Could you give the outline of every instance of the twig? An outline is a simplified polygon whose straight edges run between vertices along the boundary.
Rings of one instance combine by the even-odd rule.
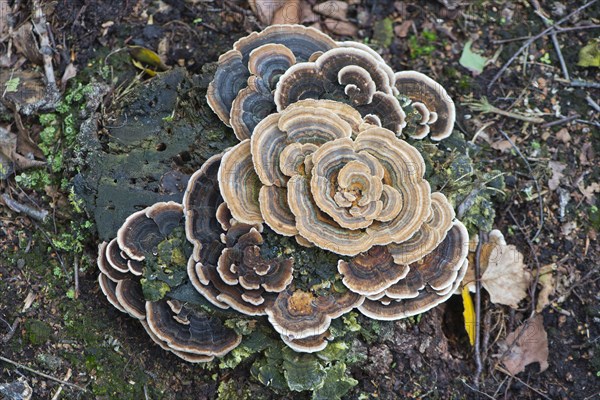
[[[31,114],[39,108],[55,108],[60,98],[60,93],[57,85],[52,62],[53,50],[50,43],[48,32],[48,28],[45,14],[40,0],[32,0],[32,21],[35,31],[39,37],[40,43],[39,50],[42,55],[46,80],[46,93],[43,99],[37,102],[27,105],[22,108],[22,112],[27,115]]]
[[[8,363],[18,368],[23,369],[27,371],[51,380],[60,384],[65,385],[85,392],[89,391],[85,388],[80,386],[60,379],[44,373],[33,369],[24,365],[4,357],[0,355],[0,361]]]
[[[543,119],[538,117],[529,116],[500,109],[490,104],[486,97],[482,97],[481,100],[462,103],[462,104],[467,106],[473,111],[485,113],[492,113],[523,121],[533,123],[543,123],[547,122]]]
[[[537,389],[536,389],[522,380],[505,369],[499,366],[495,368],[501,372],[502,372],[508,376],[517,380],[524,385],[538,394],[546,399],[551,400],[553,400],[552,399]]]
[[[556,32],[559,33],[575,31],[581,30],[594,29],[600,29],[600,25],[592,24],[588,25],[584,25],[571,27],[564,28],[557,26],[555,28]]]
[[[14,324],[10,325],[3,320],[7,325],[9,329],[8,333],[2,338],[1,342],[4,343],[8,343],[12,338],[16,332],[18,326],[20,322],[20,318],[18,316],[13,323]]]
[[[496,400],[496,398],[491,396],[488,394],[479,390],[479,389],[473,387],[469,385],[463,380],[460,381],[466,386],[473,391],[483,395],[490,399],[495,400]]]
[[[484,239],[483,231],[480,230],[479,235],[479,239],[476,250],[475,261],[475,285],[476,289],[475,298],[475,312],[476,316],[475,333],[475,342],[474,355],[476,367],[476,371],[474,381],[475,388],[479,388],[479,380],[482,370],[482,366],[480,350],[480,332],[481,310],[481,286],[480,265],[482,246]]]
[[[488,85],[488,90],[490,90],[498,79],[501,77],[506,70],[522,52],[530,46],[533,42],[555,30],[555,27],[566,21],[575,15],[597,2],[599,0],[592,0],[579,7],[560,20],[554,24],[548,27],[544,30],[538,34],[532,37],[523,44],[500,69],[494,76]]]
[[[527,236],[515,217],[509,209],[508,213],[516,226],[523,235],[529,247],[535,262],[536,268],[535,278],[533,284],[530,288],[531,304],[531,308],[530,319],[534,316],[536,312],[536,296],[537,285],[539,281],[540,272],[541,266],[535,249],[531,240]]]
[[[63,388],[63,384],[61,384],[58,388],[56,392],[52,398],[52,400],[58,400],[59,397],[62,392]],[[72,375],[72,370],[69,368],[63,380],[65,381],[65,382],[69,380]]]
[[[567,117],[554,121],[546,123],[540,126],[543,128],[548,128],[554,126],[565,124],[579,118],[579,115],[572,115],[574,116]]]
[[[573,80],[568,84],[572,87],[585,87],[589,88],[600,89],[600,83],[598,82],[591,82],[580,80]]]
[[[569,74],[557,37],[557,33],[554,29],[550,34],[553,44],[559,60],[564,77],[566,80],[570,80]],[[535,9],[537,14],[542,20],[546,27],[551,26],[551,20],[546,16],[537,0],[532,0],[531,2]]]
[[[529,163],[527,159],[520,151],[516,145],[506,133],[503,130],[499,129],[498,130],[505,138],[511,145],[519,156],[524,162],[532,179],[533,179],[536,190],[538,192],[539,208],[540,223],[535,235],[529,240],[534,241],[540,234],[544,224],[544,212],[543,207],[544,207],[541,188],[540,189],[539,183],[533,172]]]
[[[15,200],[11,199],[7,193],[2,194],[2,198],[6,205],[12,210],[19,213],[23,213],[32,218],[39,221],[44,221],[48,214],[48,210],[37,210],[29,206],[20,203]]]
[[[78,299],[79,295],[79,261],[78,257],[74,257],[74,287],[75,285],[74,294],[74,299]]]
[[[592,96],[587,95],[585,99],[591,107],[595,109],[598,112],[600,112],[600,105],[594,101],[591,97]]]

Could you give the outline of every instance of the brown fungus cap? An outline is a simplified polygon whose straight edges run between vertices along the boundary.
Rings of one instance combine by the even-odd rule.
[[[250,157],[246,141],[229,150],[223,158],[232,162],[223,163],[219,171],[219,181],[222,194],[235,218],[245,223],[254,223],[263,219],[277,233],[288,236],[300,235],[303,242],[341,254],[354,256],[375,246],[407,241],[430,216],[430,186],[423,178],[425,169],[423,158],[415,148],[396,137],[394,133],[384,128],[365,123],[351,106],[330,101],[304,100],[292,105],[280,113],[270,115],[258,124],[250,141]]]
[[[176,351],[207,356],[223,356],[240,344],[241,336],[236,334],[233,330],[223,327],[221,321],[206,314],[184,306],[180,313],[176,314],[166,301],[146,302],[146,320],[149,328],[161,342],[165,342],[168,347]]]
[[[207,93],[208,104],[224,123],[234,127],[235,134],[240,140],[249,137],[255,124],[263,117],[269,114],[274,105],[271,93],[280,75],[293,63],[307,61],[314,53],[322,52],[338,46],[331,38],[317,30],[299,25],[273,25],[260,32],[254,32],[236,42],[231,50],[219,58],[218,67],[213,80],[210,84]],[[234,103],[239,95],[243,97]]]
[[[411,100],[422,117],[421,126],[413,137],[416,138],[422,138],[429,134],[432,140],[441,140],[451,135],[453,129],[456,116],[455,106],[453,101],[442,86],[429,77],[421,73],[414,71],[403,71],[395,73],[395,86],[400,96],[405,96]]]
[[[292,349],[297,352],[312,353],[320,351],[325,349],[329,343],[328,341],[331,336],[329,329],[323,333],[319,335],[312,336],[301,339],[291,339],[287,336],[283,335],[280,335],[282,340],[286,345]]]
[[[213,360],[215,356],[211,356],[189,353],[175,350],[169,347],[166,342],[161,340],[149,327],[147,321],[140,321],[145,330],[151,339],[164,350],[169,351],[173,353],[182,359],[188,362],[194,363],[205,362],[209,362]]]
[[[218,179],[220,192],[232,215],[237,221],[251,225],[263,223],[263,221],[258,202],[258,197],[261,184],[253,166],[250,142],[251,140],[247,139],[225,152],[223,156],[218,173]]]
[[[327,295],[316,295],[310,292],[289,289],[280,293],[272,305],[266,309],[269,321],[278,333],[285,336],[290,340],[303,339],[319,335],[327,331],[332,319],[337,318],[362,304],[364,297],[350,291],[343,293],[332,292]]]
[[[269,292],[281,292],[292,282],[293,259],[279,259],[267,260],[260,255],[260,247],[263,243],[262,237],[256,228],[243,224],[239,224],[232,227],[225,235],[227,247],[223,250],[219,259],[217,270],[223,281],[230,285],[238,285],[248,290],[256,290],[261,288]]]
[[[468,232],[462,223],[455,221],[452,228],[448,232],[446,237],[436,249],[421,260],[410,265],[410,270],[406,278],[386,289],[384,296],[377,295],[374,300],[368,299],[359,307],[359,311],[370,318],[384,320],[395,320],[418,314],[426,311],[447,300],[460,284],[466,272],[468,247]]]
[[[223,247],[220,241],[220,233],[225,225],[230,225],[229,209],[223,205],[223,200],[219,192],[219,187],[217,175],[221,161],[222,155],[218,154],[209,158],[190,178],[183,199],[183,206],[185,218],[185,224],[186,238],[194,245],[193,256],[196,261],[201,261],[200,253],[204,246],[204,255],[219,254]]]
[[[143,261],[146,254],[154,252],[156,247],[165,237],[171,233],[174,228],[180,225],[183,217],[183,210],[182,205],[174,202],[161,202],[153,205],[143,210],[137,212],[129,216],[117,233],[117,240],[119,247],[130,259],[138,261]]]
[[[327,51],[313,62],[299,63],[289,68],[281,77],[277,85],[274,96],[275,103],[278,111],[282,111],[290,105],[302,99],[332,99],[349,103],[363,115],[373,114],[377,116],[384,127],[400,134],[405,124],[405,114],[394,95],[393,82],[389,74],[389,68],[370,52],[358,47],[342,47]]]
[[[429,218],[413,236],[408,240],[401,243],[392,243],[387,247],[393,257],[395,262],[399,264],[410,264],[421,259],[434,250],[446,236],[447,232],[451,229],[455,214],[454,210],[445,196],[440,192],[431,193],[431,214]]]
[[[377,294],[381,292],[405,277],[410,269],[407,265],[400,265],[395,263],[393,258],[386,246],[374,246],[369,250],[354,257],[347,262],[343,260],[339,260],[338,265],[338,272],[344,276],[343,281],[344,285],[354,292],[367,296]]]

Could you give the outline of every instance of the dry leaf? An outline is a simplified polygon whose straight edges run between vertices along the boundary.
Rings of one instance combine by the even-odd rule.
[[[339,21],[334,19],[328,18],[323,21],[327,29],[333,33],[342,36],[354,36],[358,33],[358,28],[353,24],[349,22]]]
[[[35,167],[44,166],[44,162],[25,157],[17,153],[17,145],[18,139],[16,135],[0,126],[0,154],[3,156],[2,159],[12,161],[19,170]],[[11,167],[5,165],[6,161],[2,161],[0,168],[6,168],[10,171]],[[0,175],[7,175],[7,171],[0,171]]]
[[[499,151],[504,152],[512,148],[512,144],[507,140],[503,140],[492,143],[491,146],[492,148]]]
[[[318,4],[313,7],[313,11],[326,17],[331,18],[338,20],[345,21],[347,20],[348,4],[344,1],[329,0],[323,3]]]
[[[588,142],[587,142],[583,144],[579,157],[579,162],[580,160],[581,165],[591,165],[595,157],[595,155],[592,144]]]
[[[266,25],[279,24],[295,24],[300,22],[302,11],[299,0],[249,0],[249,4],[252,10],[262,24]]]
[[[413,24],[413,20],[406,20],[401,24],[394,27],[394,32],[396,36],[400,38],[404,38],[408,36],[409,31]]]
[[[584,186],[585,184],[583,180],[583,179],[579,182],[578,187],[579,189],[586,199],[586,201],[590,204],[594,204],[595,194],[596,192],[600,192],[600,183],[596,182],[591,183],[589,186]]]
[[[77,75],[77,68],[73,63],[69,63],[67,67],[66,67],[62,77],[60,81],[61,89],[63,92],[66,88],[67,81],[73,78]]]
[[[526,297],[531,278],[530,272],[527,270],[523,260],[523,256],[514,245],[507,245],[501,232],[495,230],[490,233],[490,240],[487,244],[483,246],[480,259],[482,270],[481,282],[483,286],[489,294],[491,302],[497,304],[503,304],[516,308],[519,302]]]
[[[542,287],[538,294],[536,308],[536,312],[540,313],[550,302],[549,298],[554,294],[555,286],[555,281],[554,272],[556,268],[556,264],[552,264],[546,265],[540,269],[538,282]]]
[[[548,182],[548,186],[550,190],[555,190],[559,187],[561,178],[564,177],[563,171],[566,167],[566,165],[562,163],[555,161],[550,161],[548,164],[552,172],[552,177]]]
[[[549,355],[547,334],[543,325],[543,319],[541,315],[538,315],[528,320],[521,326],[507,336],[506,340],[499,345],[501,353],[505,355],[501,359],[502,363],[511,374],[515,375],[523,371],[527,365],[536,362],[540,364],[540,372],[545,371],[548,367],[548,355]]]
[[[302,12],[299,0],[289,0],[281,7],[275,11],[271,24],[296,24],[300,23]]]
[[[563,128],[556,132],[556,138],[566,144],[567,143],[571,140],[571,137],[569,133],[567,128]]]

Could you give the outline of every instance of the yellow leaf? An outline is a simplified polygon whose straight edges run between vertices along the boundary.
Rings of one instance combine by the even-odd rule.
[[[145,67],[138,61],[134,59],[132,59],[132,61],[133,65],[147,74],[152,77],[156,76],[157,73],[154,71]]]
[[[463,301],[463,305],[464,309],[463,314],[465,326],[471,345],[474,345],[475,341],[475,335],[476,317],[472,299],[469,290],[468,286],[465,285],[461,292]]]
[[[151,50],[140,46],[129,46],[128,50],[132,58],[140,63],[144,65],[149,66],[162,71],[165,71],[169,68],[163,62],[158,54]]]

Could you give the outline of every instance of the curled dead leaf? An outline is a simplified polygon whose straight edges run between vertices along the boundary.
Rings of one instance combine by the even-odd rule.
[[[249,0],[249,4],[252,10],[262,24],[266,25],[283,24],[296,24],[301,22],[302,13],[302,9],[300,0]]]
[[[506,305],[516,308],[519,302],[527,296],[527,290],[531,281],[531,275],[524,262],[524,257],[514,245],[507,245],[504,237],[500,231],[494,230],[489,233],[488,241],[482,244],[480,263],[481,282],[482,286],[489,294],[492,303]],[[474,271],[476,247],[479,237],[471,240],[474,246],[470,246],[469,268],[464,279],[465,284],[474,292],[475,286],[475,276]]]
[[[515,375],[525,370],[526,365],[537,362],[540,366],[540,372],[544,371],[549,367],[548,358],[549,354],[547,333],[544,328],[542,315],[538,315],[528,320],[514,331],[507,335],[506,339],[499,344],[501,361],[510,374]]]
[[[566,165],[562,163],[555,161],[549,161],[548,165],[552,172],[552,176],[548,182],[548,186],[550,190],[555,190],[559,187],[561,178],[565,177],[564,176],[563,172],[566,167]]]

